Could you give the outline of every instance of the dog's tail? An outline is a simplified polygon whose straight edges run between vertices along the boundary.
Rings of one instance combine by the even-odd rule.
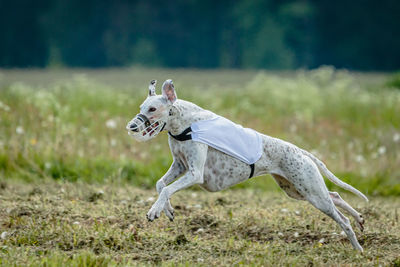
[[[368,202],[368,198],[362,193],[358,190],[350,185],[342,181],[331,172],[328,169],[324,163],[312,154],[306,151],[301,149],[302,153],[307,156],[316,164],[318,168],[324,176],[328,178],[330,181],[339,186],[359,196]]]

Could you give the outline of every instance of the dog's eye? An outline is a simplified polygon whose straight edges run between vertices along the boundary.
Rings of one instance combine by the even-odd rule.
[[[152,107],[150,107],[148,111],[151,112],[155,112],[156,110],[156,108]]]

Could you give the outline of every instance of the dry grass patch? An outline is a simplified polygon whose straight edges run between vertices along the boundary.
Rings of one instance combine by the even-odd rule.
[[[365,233],[355,232],[366,251],[362,254],[354,251],[346,237],[342,236],[339,227],[331,220],[306,203],[288,199],[283,193],[272,193],[250,190],[229,190],[218,193],[188,190],[178,193],[172,200],[176,215],[175,222],[170,222],[165,215],[151,224],[144,217],[156,197],[155,190],[142,190],[125,184],[121,185],[110,184],[92,185],[83,183],[45,182],[33,184],[7,181],[2,183],[0,189],[0,264],[5,265],[73,265],[77,266],[126,265],[208,265],[230,265],[234,264],[257,265],[375,265],[379,264],[399,266],[400,260],[400,227],[399,220],[400,198],[372,198],[369,204],[349,195],[343,196],[355,207],[362,211],[367,220]]]

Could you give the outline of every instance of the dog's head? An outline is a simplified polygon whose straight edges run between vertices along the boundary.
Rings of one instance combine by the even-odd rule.
[[[156,80],[151,80],[148,91],[149,90],[147,99],[140,105],[140,113],[135,116],[126,126],[129,135],[130,135],[139,141],[146,141],[151,139],[158,135],[166,126],[171,108],[174,103],[177,99],[177,97],[172,80],[166,80],[162,87],[162,95],[156,95]]]

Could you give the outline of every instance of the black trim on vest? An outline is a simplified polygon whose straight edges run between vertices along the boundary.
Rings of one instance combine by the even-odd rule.
[[[251,169],[251,173],[250,174],[249,179],[253,177],[254,173],[255,165],[254,163],[249,165]]]
[[[168,133],[170,136],[179,141],[185,141],[190,140],[192,139],[192,135],[189,133],[193,131],[192,130],[190,126],[181,133],[182,134],[174,135],[169,132]],[[252,178],[254,174],[255,165],[254,163],[249,165],[251,170],[250,175],[248,179]]]
[[[170,136],[179,141],[184,141],[191,140],[192,138],[191,134],[189,133],[192,131],[191,127],[188,127],[188,128],[184,130],[181,134],[177,135],[174,135],[170,133],[172,132],[168,132]]]

